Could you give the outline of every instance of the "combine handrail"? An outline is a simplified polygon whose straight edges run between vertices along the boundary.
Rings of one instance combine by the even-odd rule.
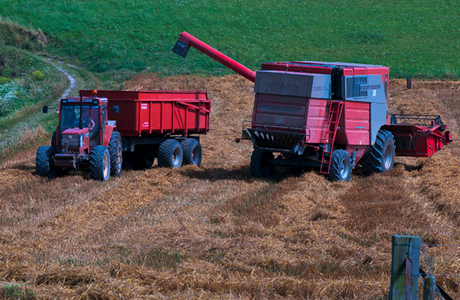
[[[190,47],[193,47],[203,53],[227,67],[244,77],[255,83],[256,73],[243,65],[239,63],[210,46],[198,39],[184,31],[181,33],[179,38],[172,50],[175,53],[185,58],[187,54]]]

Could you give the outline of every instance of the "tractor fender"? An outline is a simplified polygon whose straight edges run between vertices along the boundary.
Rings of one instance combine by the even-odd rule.
[[[110,140],[113,132],[115,130],[115,126],[107,125],[105,127],[103,139],[103,146],[109,147]]]

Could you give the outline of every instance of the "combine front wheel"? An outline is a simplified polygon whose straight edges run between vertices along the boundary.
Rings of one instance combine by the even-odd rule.
[[[251,168],[251,172],[254,177],[261,178],[273,176],[275,168],[269,161],[269,159],[273,159],[274,157],[273,153],[269,152],[266,152],[258,150],[254,150],[251,157],[251,161],[250,166]]]
[[[350,156],[345,150],[339,149],[332,152],[331,163],[329,174],[330,181],[349,181],[351,175],[352,169]]]
[[[104,146],[97,146],[92,149],[90,155],[89,166],[90,172],[90,177],[96,180],[105,181],[109,179],[110,175],[111,162],[110,161],[110,154],[108,148]]]
[[[376,140],[374,144],[365,154],[361,160],[361,164],[363,169],[363,172],[367,175],[374,173],[381,173],[386,172],[393,169],[395,154],[395,148],[394,141],[392,133],[386,130],[381,129],[378,133]]]

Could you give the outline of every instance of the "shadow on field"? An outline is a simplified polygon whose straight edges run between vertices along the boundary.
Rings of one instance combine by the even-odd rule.
[[[188,177],[193,178],[212,181],[224,180],[228,180],[230,179],[251,182],[256,179],[270,181],[279,182],[283,180],[288,177],[300,177],[303,173],[311,171],[311,169],[307,169],[289,168],[283,167],[277,168],[275,173],[271,177],[265,178],[257,178],[253,177],[251,173],[250,166],[248,165],[246,166],[241,166],[240,168],[236,169],[215,168],[199,169],[195,168],[191,169],[181,169],[179,172],[183,175]]]
[[[230,169],[232,170],[221,168],[195,169],[183,169],[178,172],[187,177],[193,178],[212,181],[224,180],[233,179],[235,180],[250,181],[254,179],[251,174],[250,167],[248,166],[244,166],[237,169]]]
[[[33,173],[35,176],[35,165],[25,164],[24,164],[20,163],[22,164],[17,164],[12,167],[12,169],[20,170],[25,171],[29,171]]]

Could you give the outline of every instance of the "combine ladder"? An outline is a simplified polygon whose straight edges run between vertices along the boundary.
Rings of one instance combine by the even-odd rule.
[[[337,101],[330,101],[329,106],[328,119],[324,123],[324,127],[325,129],[322,136],[323,147],[323,151],[321,161],[320,174],[329,174],[331,163],[331,158],[334,144],[339,123],[343,107],[343,102]]]

